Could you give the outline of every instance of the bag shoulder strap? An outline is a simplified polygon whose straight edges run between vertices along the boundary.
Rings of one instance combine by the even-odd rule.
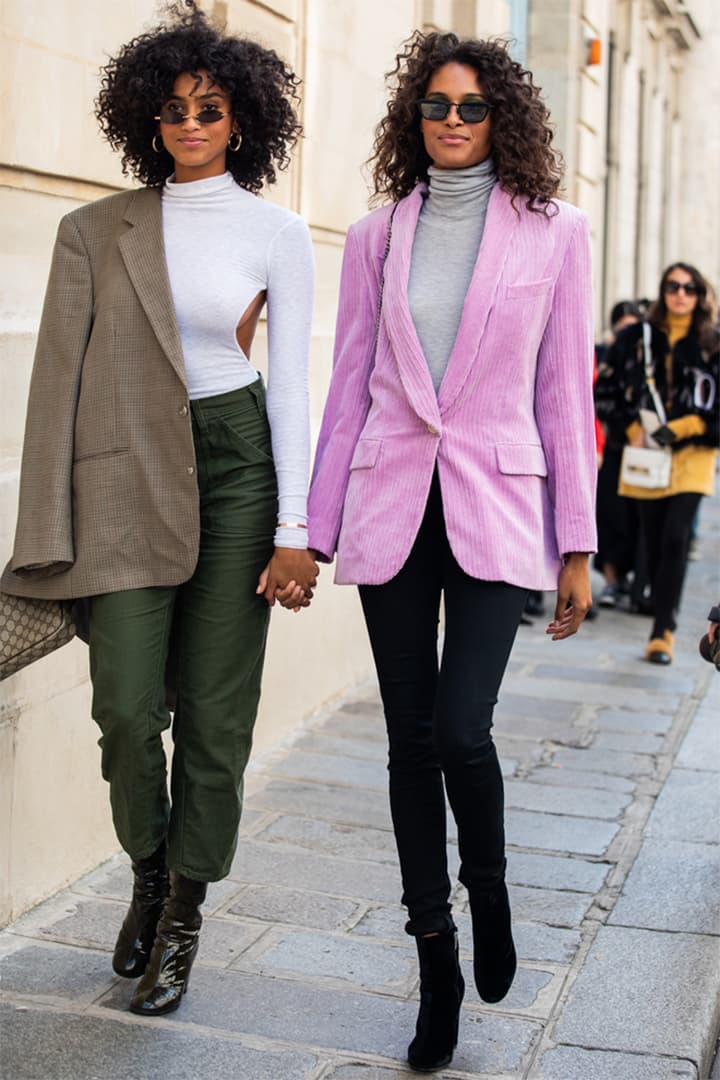
[[[667,421],[665,409],[660,395],[657,390],[655,380],[655,370],[651,347],[651,338],[652,334],[650,322],[644,319],[642,329],[645,378],[653,403],[655,410],[661,425],[665,425]]]

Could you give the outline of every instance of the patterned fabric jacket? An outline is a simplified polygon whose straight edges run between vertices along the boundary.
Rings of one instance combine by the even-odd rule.
[[[697,416],[705,423],[705,433],[678,438],[671,446],[674,452],[689,445],[717,447],[720,441],[720,336],[711,330],[701,345],[695,336],[688,336],[677,341],[672,351],[672,386],[668,388],[666,358],[670,350],[667,335],[652,326],[651,349],[657,389],[665,406],[668,421],[679,420],[684,417]],[[626,327],[599,359],[595,397],[597,416],[607,425],[609,438],[614,446],[623,445],[627,427],[639,418],[639,408],[654,409],[646,381],[643,354],[642,323]]]

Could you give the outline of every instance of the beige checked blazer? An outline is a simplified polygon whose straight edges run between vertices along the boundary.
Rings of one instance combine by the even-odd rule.
[[[159,191],[141,189],[111,196],[73,211],[60,222],[41,322],[30,389],[20,485],[18,521],[13,554],[0,583],[0,588],[11,594],[47,598],[77,598],[138,587],[178,584],[193,575],[199,544],[199,512],[195,457],[182,353],[165,262]]]

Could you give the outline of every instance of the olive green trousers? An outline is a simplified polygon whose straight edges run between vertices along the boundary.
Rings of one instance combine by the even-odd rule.
[[[93,716],[101,729],[102,773],[109,783],[113,820],[120,843],[133,860],[148,856],[167,838],[170,868],[198,881],[214,881],[228,874],[234,853],[242,807],[243,775],[250,751],[259,697],[270,608],[256,590],[259,575],[272,554],[277,508],[277,486],[261,381],[234,392],[191,402],[200,504],[201,532],[198,563],[191,579],[179,586],[142,588],[93,597],[90,621],[90,660],[93,689]],[[171,716],[166,701],[166,672],[171,666],[176,684],[170,793],[162,732],[170,726]]]

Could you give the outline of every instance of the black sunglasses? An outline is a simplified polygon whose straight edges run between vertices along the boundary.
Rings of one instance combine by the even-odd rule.
[[[204,105],[199,112],[193,115],[185,113],[176,105],[170,105],[161,107],[159,115],[153,118],[169,125],[177,125],[182,123],[191,116],[200,124],[210,124],[218,122],[230,114],[210,105]]]
[[[466,123],[480,123],[484,121],[493,106],[487,102],[479,101],[470,101],[459,103],[438,99],[423,99],[417,102],[421,116],[426,120],[439,121],[445,120],[449,114],[451,108],[455,107],[462,121]]]
[[[663,291],[670,294],[677,294],[680,290],[684,291],[687,296],[697,296],[700,292],[700,288],[694,283],[682,283],[669,279],[664,284]]]

